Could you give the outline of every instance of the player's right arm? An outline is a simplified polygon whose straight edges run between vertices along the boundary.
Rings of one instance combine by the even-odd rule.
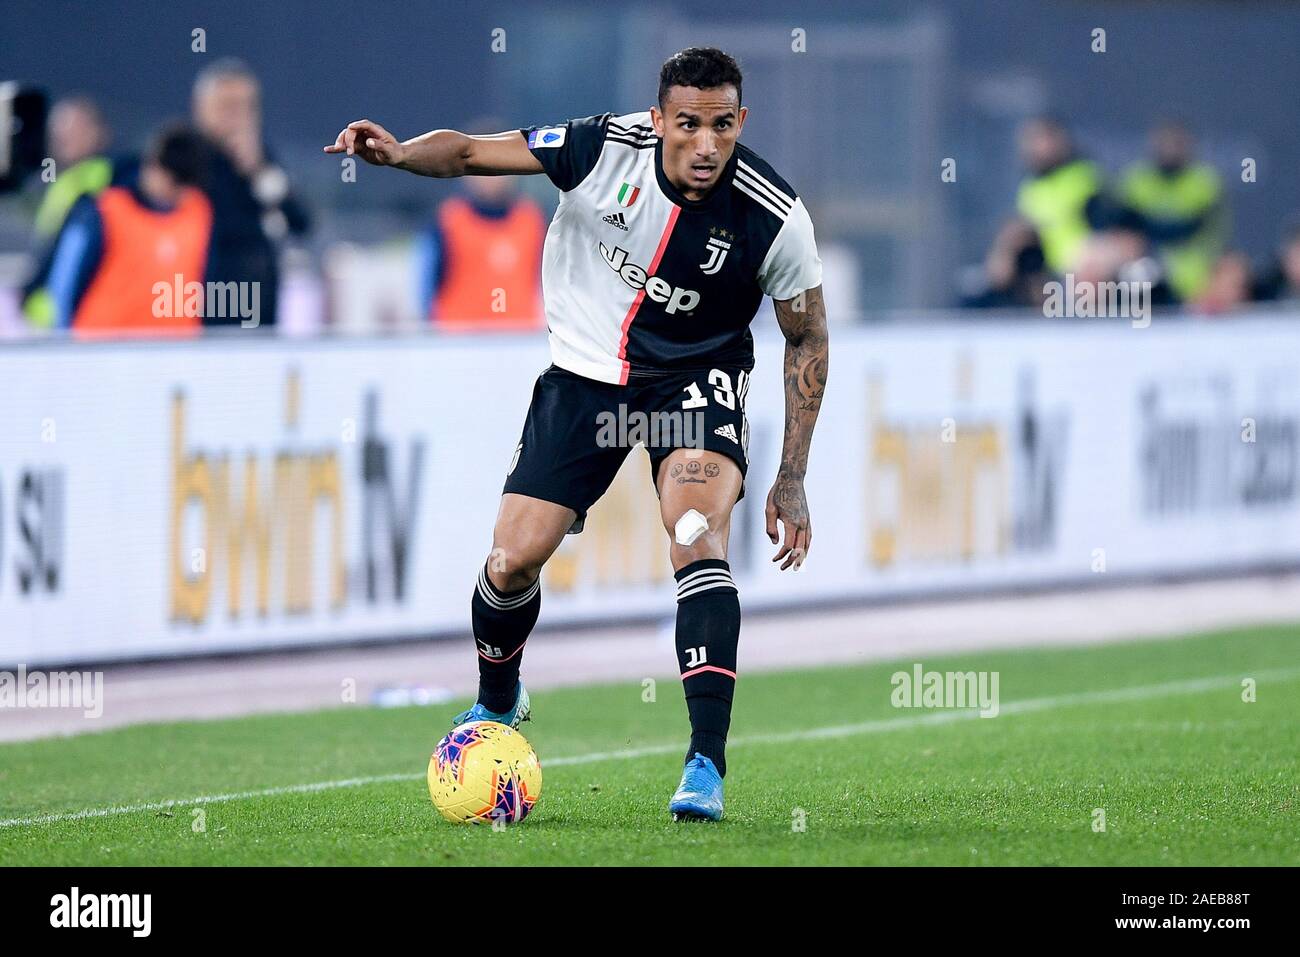
[[[544,167],[529,149],[526,140],[517,129],[490,135],[472,136],[452,130],[435,130],[401,143],[379,124],[363,119],[351,123],[340,132],[334,144],[324,147],[324,152],[356,155],[372,165],[395,167],[421,175],[444,178],[474,175],[536,174],[544,172]]]

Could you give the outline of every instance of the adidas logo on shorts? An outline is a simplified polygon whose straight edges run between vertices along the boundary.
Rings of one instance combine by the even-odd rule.
[[[737,444],[739,443],[735,429],[732,424],[726,424],[714,430],[716,434],[724,437]]]

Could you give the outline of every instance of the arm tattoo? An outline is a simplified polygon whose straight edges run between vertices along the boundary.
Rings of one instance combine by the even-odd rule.
[[[811,439],[822,401],[828,366],[828,335],[821,286],[808,290],[791,300],[774,302],[778,322],[787,341],[784,367],[785,389],[785,420],[784,439],[778,484],[783,476],[802,482],[806,469]]]

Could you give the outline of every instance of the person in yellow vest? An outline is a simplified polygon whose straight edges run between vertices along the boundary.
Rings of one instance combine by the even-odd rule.
[[[23,311],[32,326],[47,328],[53,324],[54,316],[53,300],[46,286],[53,253],[53,242],[73,205],[83,196],[97,196],[111,184],[115,164],[104,153],[110,141],[110,131],[94,101],[84,96],[70,96],[58,101],[51,111],[49,123],[49,147],[54,163],[54,178],[47,186],[35,216],[34,229],[37,238],[48,247],[42,254],[40,264],[24,288]]]
[[[1214,267],[1227,242],[1229,227],[1221,180],[1210,166],[1194,161],[1195,145],[1190,131],[1180,123],[1169,121],[1157,125],[1150,134],[1150,158],[1129,168],[1120,180],[1120,200],[1142,218],[1143,229],[1158,253],[1175,296],[1184,302],[1197,299],[1209,287]]]
[[[96,197],[84,196],[74,204],[59,235],[48,279],[58,326],[81,336],[192,335],[200,331],[203,301],[192,292],[202,288],[212,224],[211,204],[200,189],[205,154],[199,136],[186,128],[175,128],[158,135],[143,156],[136,187],[112,185]]]
[[[418,267],[425,313],[436,327],[446,329],[540,329],[544,325],[541,295],[541,256],[546,227],[542,211],[534,201],[518,193],[513,176],[467,177],[465,194],[449,198],[438,207],[433,225],[419,238]]]
[[[1088,238],[1094,231],[1109,226],[1110,206],[1104,195],[1104,177],[1097,164],[1077,154],[1072,138],[1060,121],[1047,117],[1038,117],[1024,123],[1017,136],[1020,155],[1029,173],[1019,187],[1016,203],[1018,214],[1036,230],[1046,265],[1053,272],[1062,275],[1073,270]]]
[[[83,194],[97,195],[109,185],[112,175],[112,163],[105,154],[110,138],[109,131],[95,103],[86,96],[72,96],[58,101],[51,111],[49,125],[49,143],[55,164],[55,177],[44,194],[33,225],[39,238],[49,239],[56,235],[73,204]]]

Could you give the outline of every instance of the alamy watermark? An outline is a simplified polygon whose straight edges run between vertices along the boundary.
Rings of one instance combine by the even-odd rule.
[[[894,687],[890,703],[896,708],[954,709],[980,709],[980,718],[995,718],[999,712],[999,672],[950,672],[926,671],[921,663],[915,663],[911,672],[897,671],[891,677],[891,683]]]
[[[149,937],[151,932],[152,895],[148,893],[84,893],[74,885],[67,894],[55,894],[50,900],[51,912],[49,920],[51,928],[128,928],[136,938]]]
[[[34,708],[69,709],[82,709],[86,718],[97,719],[103,715],[103,672],[28,671],[25,666],[19,666],[15,672],[0,671],[0,710]]]
[[[616,411],[602,411],[596,415],[597,446],[603,448],[630,448],[641,443],[647,448],[682,448],[703,449],[705,422],[701,411],[651,411],[629,410],[626,403],[619,403]]]
[[[1151,281],[1076,281],[1074,274],[1066,273],[1064,283],[1055,280],[1044,283],[1043,315],[1048,318],[1131,318],[1133,328],[1147,328],[1151,321],[1152,285]]]
[[[152,313],[155,318],[199,317],[229,319],[238,318],[242,328],[257,328],[260,324],[260,281],[197,282],[193,280],[186,282],[183,275],[178,273],[171,282],[158,281],[150,288],[153,295]]]

